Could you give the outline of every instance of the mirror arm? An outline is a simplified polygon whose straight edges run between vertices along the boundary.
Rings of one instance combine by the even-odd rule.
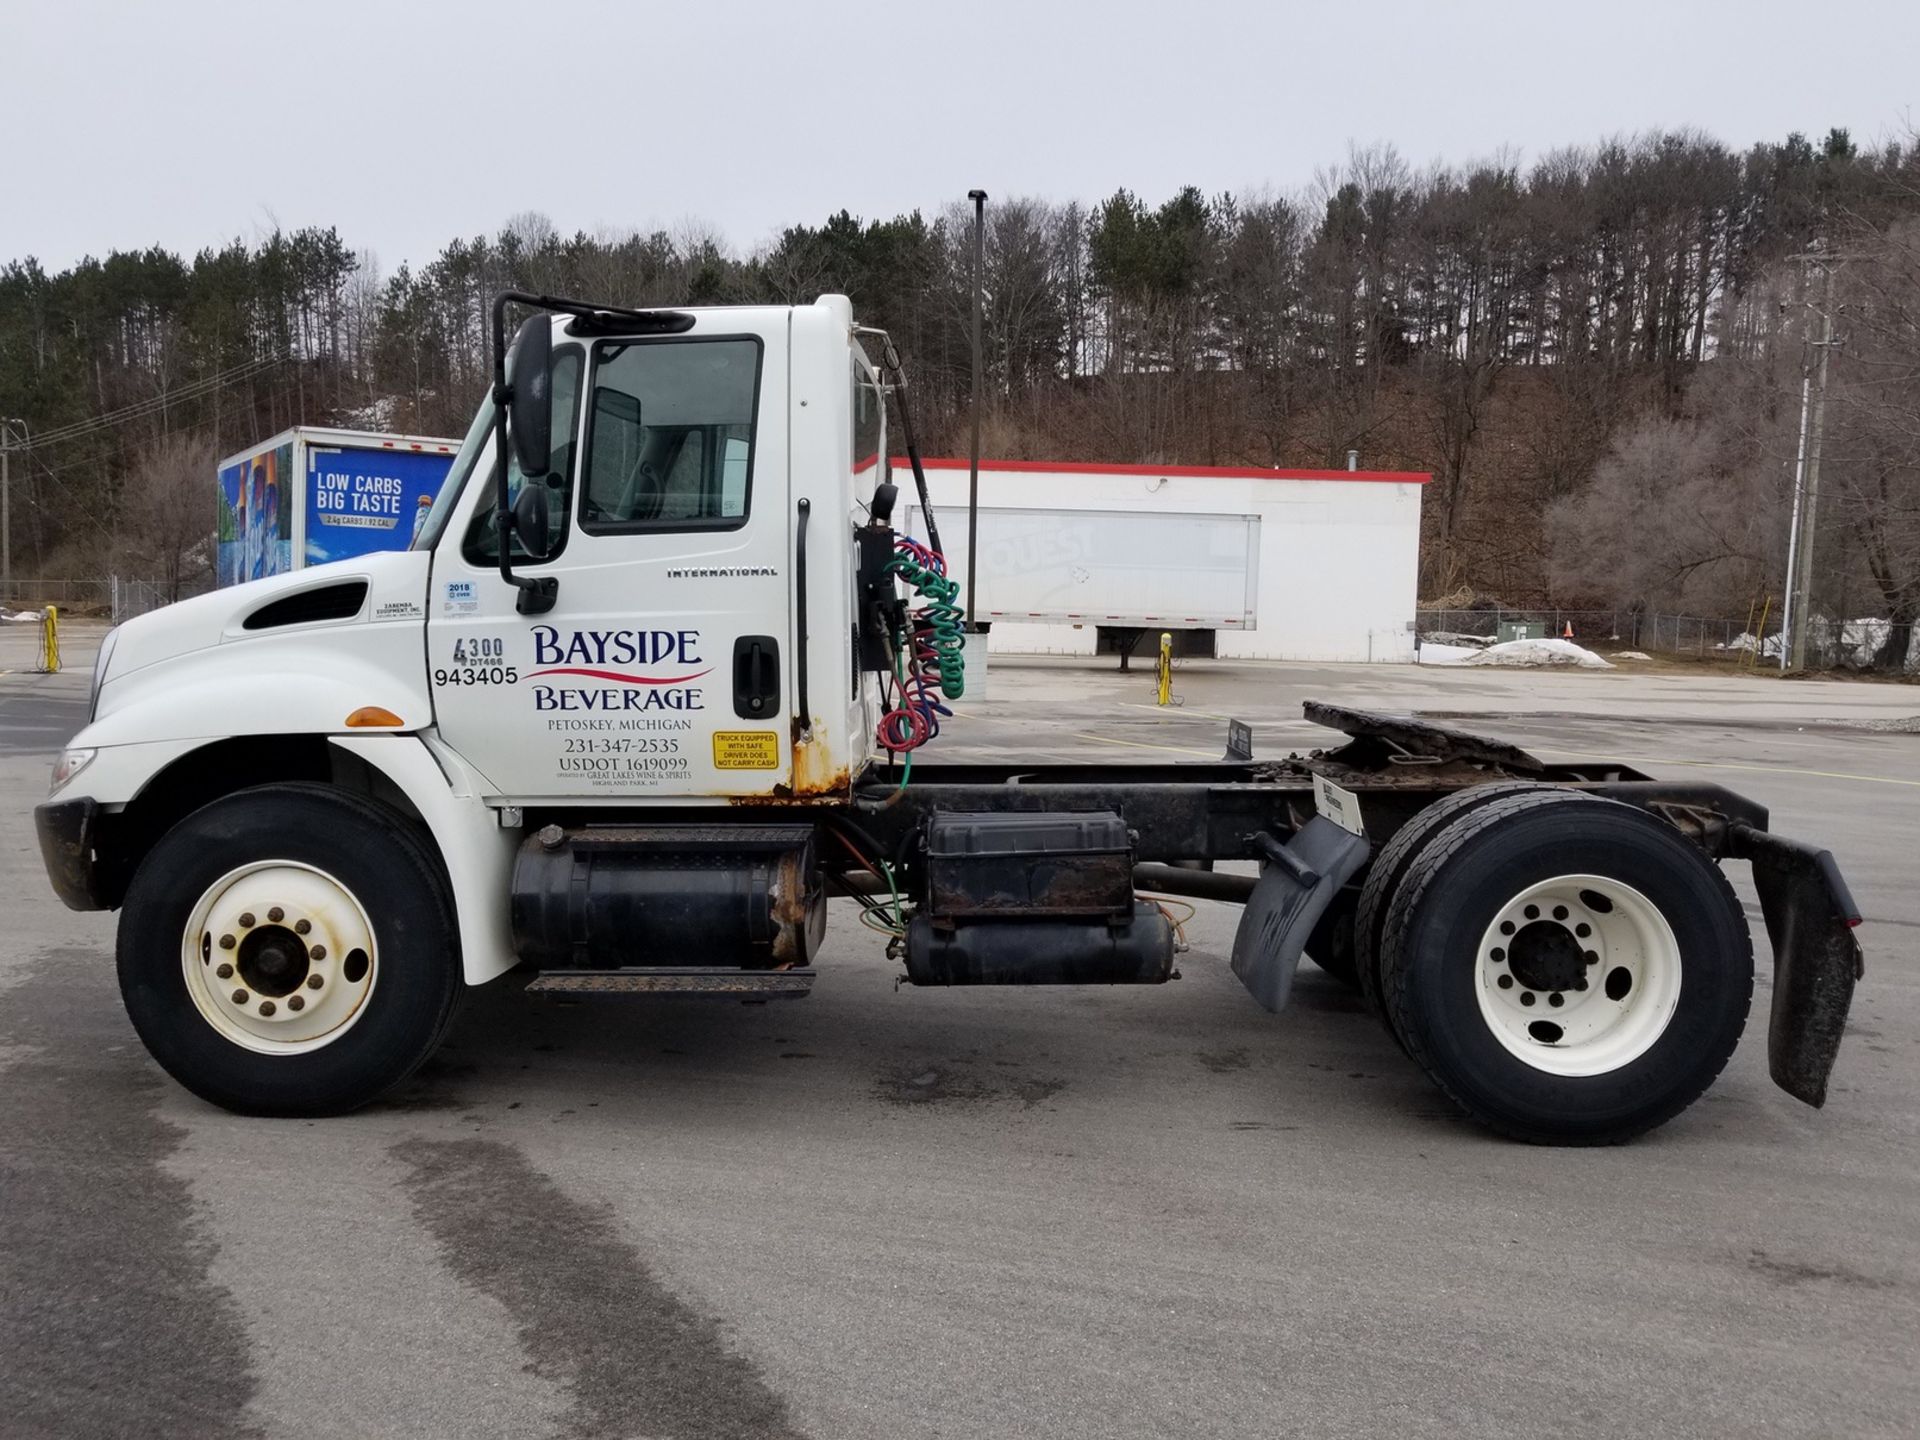
[[[517,589],[516,609],[519,614],[540,614],[552,610],[557,598],[557,578],[549,576],[529,578],[514,574],[512,564],[512,545],[515,529],[510,501],[508,412],[511,395],[506,376],[505,314],[507,303],[516,301],[538,307],[543,297],[510,290],[497,293],[493,307],[493,386],[496,487],[496,529],[499,545],[499,568],[503,580]]]

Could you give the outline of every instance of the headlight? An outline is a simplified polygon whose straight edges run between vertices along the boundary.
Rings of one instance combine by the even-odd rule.
[[[117,642],[118,627],[115,627],[103,638],[92,673],[87,715],[87,723],[91,724],[95,719],[101,692],[113,651]],[[87,752],[90,759],[92,752]]]
[[[98,750],[91,748],[75,748],[64,750],[57,760],[53,770],[49,793],[56,792],[71,780],[95,758]]]

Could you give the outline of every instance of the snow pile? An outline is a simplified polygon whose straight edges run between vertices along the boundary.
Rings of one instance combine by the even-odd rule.
[[[1465,663],[1469,658],[1478,656],[1484,652],[1477,648],[1437,643],[1423,638],[1416,653],[1418,663],[1425,665],[1457,665]]]
[[[1536,668],[1563,667],[1594,669],[1614,668],[1609,662],[1593,652],[1565,639],[1542,638],[1517,640],[1491,646],[1484,650],[1471,653],[1456,664]]]
[[[1422,644],[1436,644],[1447,647],[1482,649],[1494,643],[1492,637],[1449,631],[1431,631],[1422,636]]]
[[[0,607],[0,623],[25,623],[38,624],[44,622],[44,613],[40,611],[29,611],[11,612]]]
[[[1766,636],[1763,642],[1749,632],[1743,632],[1730,641],[1713,647],[1718,651],[1733,653],[1750,653],[1763,646],[1762,654],[1767,657],[1777,658],[1780,653],[1781,637],[1777,634]]]
[[[1652,659],[1649,653],[1634,650],[1616,652],[1614,658],[1621,660],[1648,661]]]

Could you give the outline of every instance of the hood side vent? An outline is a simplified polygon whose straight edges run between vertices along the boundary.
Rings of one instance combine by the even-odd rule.
[[[246,617],[241,628],[251,631],[352,618],[360,612],[366,600],[368,585],[363,579],[302,591],[276,599],[262,606]]]

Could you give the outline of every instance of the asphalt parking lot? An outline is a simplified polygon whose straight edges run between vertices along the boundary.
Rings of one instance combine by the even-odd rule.
[[[1864,906],[1868,964],[1826,1110],[1811,1112],[1771,1086],[1765,1065],[1766,960],[1746,1040],[1714,1090],[1676,1122],[1625,1149],[1557,1152],[1502,1143],[1463,1123],[1344,989],[1308,966],[1286,1015],[1262,1013],[1225,968],[1235,912],[1202,904],[1178,984],[1149,989],[917,991],[899,987],[878,940],[837,910],[814,996],[781,1005],[552,1003],[503,981],[475,995],[443,1053],[403,1093],[354,1118],[318,1123],[242,1120],[196,1102],[149,1062],[122,1014],[112,976],[113,916],[67,913],[46,889],[30,824],[53,751],[81,721],[92,644],[70,633],[65,675],[35,676],[18,630],[1,637],[0,800],[0,1434],[115,1436],[1001,1436],[1914,1435],[1920,1423],[1920,735],[1864,727],[1920,714],[1920,688],[1842,682],[1196,662],[1179,672],[1180,708],[1153,708],[1151,679],[1088,662],[1000,661],[939,742],[946,754],[1113,760],[1217,757],[1227,714],[1250,720],[1263,754],[1327,741],[1298,716],[1303,698],[1455,716],[1557,759],[1592,753],[1717,780],[1771,805],[1776,830],[1828,844]]]

